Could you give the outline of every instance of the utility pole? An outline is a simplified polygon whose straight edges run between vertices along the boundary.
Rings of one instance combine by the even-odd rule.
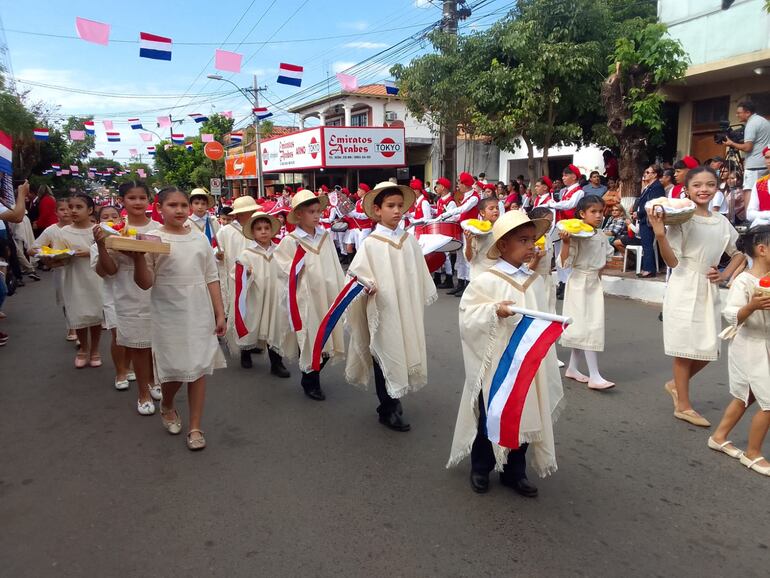
[[[441,134],[443,147],[442,154],[442,173],[453,182],[457,177],[456,157],[457,151],[457,126],[455,121],[450,126],[445,125],[441,127]],[[458,30],[458,23],[460,18],[467,18],[470,14],[470,9],[465,4],[465,0],[444,0],[442,8],[442,22],[441,27],[442,31],[456,37]]]
[[[258,186],[257,199],[265,196],[263,174],[263,168],[261,146],[260,123],[259,115],[255,109],[254,112],[255,140],[256,154],[257,174]],[[253,74],[253,81],[252,90],[254,101],[254,109],[259,108],[259,93],[267,89],[266,87],[260,88],[257,81],[257,76]]]

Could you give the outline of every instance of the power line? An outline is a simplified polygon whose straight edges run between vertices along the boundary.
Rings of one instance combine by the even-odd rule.
[[[179,98],[185,95],[174,94],[160,95],[134,94],[116,93],[97,91],[93,91],[45,83],[17,78],[16,82],[27,85],[67,92],[115,98],[134,99],[150,99]],[[223,91],[201,94],[202,97],[213,97],[229,95],[235,91]]]

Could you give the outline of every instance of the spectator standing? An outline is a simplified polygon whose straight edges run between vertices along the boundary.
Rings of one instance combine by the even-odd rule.
[[[605,177],[608,179],[613,179],[617,180],[619,177],[618,161],[614,154],[609,150],[605,150],[603,154],[605,170]]]
[[[666,193],[666,196],[670,197],[672,189],[674,188],[675,184],[674,170],[672,168],[663,169],[663,172],[660,181]]]
[[[736,143],[727,137],[724,144],[732,147],[744,153],[745,162],[743,190],[751,190],[758,178],[767,174],[768,170],[763,159],[763,152],[766,147],[770,147],[770,121],[756,113],[756,108],[754,104],[748,101],[743,101],[738,104],[736,111],[738,119],[745,124],[744,143]]]
[[[39,236],[41,232],[51,225],[55,224],[59,221],[56,212],[56,201],[49,186],[43,184],[38,187],[37,194],[33,202],[36,208],[36,214],[33,215],[30,210],[30,221],[32,221],[32,227],[35,237]]]
[[[648,220],[646,209],[647,203],[657,198],[666,196],[665,190],[659,180],[662,175],[662,169],[657,165],[651,165],[643,172],[642,185],[643,189],[635,204],[633,217],[638,221],[640,238],[642,247],[642,267],[639,276],[645,278],[656,276],[658,264],[655,259],[654,247],[655,237],[653,229]]]
[[[598,171],[592,171],[590,174],[588,183],[582,187],[584,192],[588,195],[593,195],[602,197],[608,190],[608,187],[601,183],[601,177]]]

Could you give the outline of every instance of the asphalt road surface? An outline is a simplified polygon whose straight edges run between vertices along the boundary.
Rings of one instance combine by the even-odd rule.
[[[115,392],[109,363],[98,369],[73,369],[73,345],[64,341],[63,318],[54,305],[52,277],[46,273],[42,282],[29,285],[5,303],[8,317],[0,326],[12,338],[0,353],[0,576],[337,576],[767,576],[770,557],[770,481],[706,447],[707,432],[673,419],[671,399],[662,389],[671,367],[663,354],[658,309],[625,300],[607,299],[608,348],[599,358],[604,376],[619,383],[616,389],[601,394],[565,380],[567,407],[556,427],[558,473],[538,482],[540,497],[526,500],[493,479],[490,493],[476,496],[469,487],[467,463],[455,470],[445,470],[463,379],[463,368],[457,325],[457,298],[444,296],[428,311],[429,386],[403,400],[412,431],[403,435],[377,424],[375,393],[357,390],[343,382],[342,365],[328,366],[322,377],[328,401],[316,403],[302,396],[295,366],[290,381],[269,377],[265,356],[256,357],[254,370],[242,370],[235,358],[209,381],[204,426],[209,448],[196,454],[186,450],[183,435],[172,437],[163,430],[158,416],[142,417],[135,412],[135,390]],[[715,424],[729,399],[725,358],[704,370],[693,385],[695,406]],[[745,447],[747,424],[741,424],[732,439]],[[186,398],[179,398],[182,417],[186,416]],[[102,353],[108,360],[106,333]]]

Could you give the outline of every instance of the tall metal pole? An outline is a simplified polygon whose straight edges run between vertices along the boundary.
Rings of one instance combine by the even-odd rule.
[[[261,151],[260,124],[259,116],[255,109],[253,112],[254,116],[255,135],[256,157],[258,187],[257,198],[264,196],[264,188]],[[257,76],[253,74],[253,85],[252,89],[254,98],[254,107],[259,108],[259,90],[257,80]]]
[[[442,145],[442,165],[443,174],[453,182],[457,175],[456,169],[457,139],[457,128],[456,124],[450,124],[449,126],[445,125],[441,127]],[[458,19],[457,0],[443,0],[443,8],[442,29],[445,33],[456,36],[458,27]]]

